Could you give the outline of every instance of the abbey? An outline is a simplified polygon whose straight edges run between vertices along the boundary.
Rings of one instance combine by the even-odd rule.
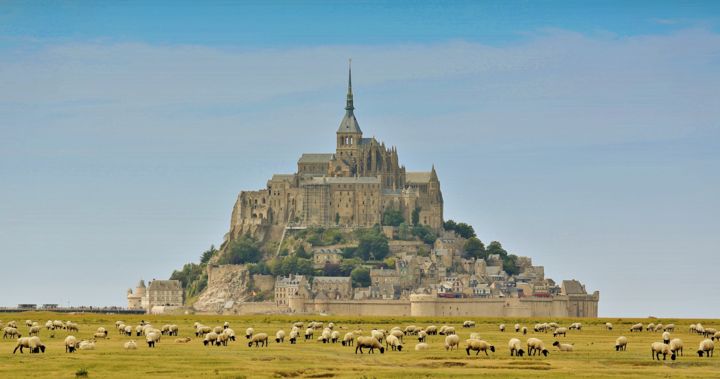
[[[443,224],[443,199],[437,174],[434,167],[427,172],[408,172],[399,163],[398,153],[396,147],[389,147],[373,138],[365,138],[354,113],[351,72],[349,71],[345,113],[336,132],[336,149],[335,153],[303,154],[297,162],[297,172],[292,174],[276,174],[268,181],[265,189],[254,191],[241,191],[233,208],[229,238],[233,239],[244,233],[254,233],[260,226],[331,226],[366,227],[381,223],[383,214],[387,209],[393,209],[401,212],[405,220],[412,220],[414,213],[418,223],[440,230]]]

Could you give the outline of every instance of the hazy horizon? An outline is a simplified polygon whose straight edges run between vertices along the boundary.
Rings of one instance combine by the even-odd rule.
[[[720,288],[717,276],[720,221],[720,44],[719,2],[639,2],[575,3],[546,2],[459,2],[448,8],[431,2],[367,2],[337,5],[315,1],[301,6],[292,2],[194,5],[190,3],[152,4],[4,3],[0,5],[0,248],[4,268],[0,284],[5,290],[0,307],[21,303],[125,306],[125,292],[140,280],[163,279],[223,239],[238,192],[263,188],[273,173],[292,173],[301,153],[334,152],[336,129],[344,113],[347,59],[352,57],[355,112],[364,134],[398,147],[400,162],[410,171],[424,171],[435,165],[443,190],[445,218],[470,223],[484,242],[499,240],[510,253],[531,257],[551,279],[579,279],[590,292],[600,290],[599,316],[718,317],[720,306],[709,300]]]

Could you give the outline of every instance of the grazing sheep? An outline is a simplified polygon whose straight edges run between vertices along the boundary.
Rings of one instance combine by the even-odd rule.
[[[223,327],[223,329],[228,329],[230,326],[229,322],[225,321],[227,322],[224,322]]]
[[[475,327],[476,323],[475,322],[470,320],[467,320],[463,322],[463,328],[468,328]]]
[[[203,341],[203,345],[206,346],[211,346],[216,343],[218,336],[217,334],[213,332],[206,333]]]
[[[580,331],[582,328],[582,323],[578,322],[575,322],[570,325],[568,329],[571,330],[576,330]]]
[[[124,349],[129,350],[135,350],[137,349],[137,345],[135,341],[134,340],[130,340],[130,341],[124,343]]]
[[[195,327],[196,331],[195,332],[196,337],[203,337],[207,334],[213,331],[212,330],[209,326],[200,325],[200,324]]]
[[[153,348],[154,348],[156,343],[160,340],[160,333],[153,331],[146,334],[146,342],[148,343],[148,347]]]
[[[404,334],[404,333],[399,330],[392,330],[390,333],[390,335],[394,335],[396,337],[401,341],[402,341]]]
[[[668,344],[669,344],[670,340],[670,333],[666,331],[662,333],[662,337],[663,343]]]
[[[143,333],[143,326],[139,325],[135,327],[135,332],[137,337],[141,336]]]
[[[552,322],[548,324],[547,324],[549,328],[555,329],[559,327],[559,326],[556,322]]]
[[[191,338],[187,337],[182,337],[184,338],[179,338],[175,339],[174,343],[187,343],[191,341]]]
[[[540,339],[534,338],[529,338],[527,341],[527,350],[529,356],[542,354],[546,356],[550,353],[545,347],[544,343]]]
[[[81,350],[94,350],[95,348],[95,341],[93,340],[82,340],[78,345],[78,349]]]
[[[397,350],[398,351],[402,351],[403,346],[401,340],[396,336],[392,334],[386,337],[386,346],[389,346],[393,351]]]
[[[132,326],[128,326],[130,325],[126,326],[125,327],[123,330],[123,334],[127,336],[131,336],[132,334],[133,329]]]
[[[246,329],[246,339],[250,339],[252,337],[254,333],[254,329],[251,327]]]
[[[311,340],[313,338],[314,334],[314,328],[310,327],[308,327],[305,332],[304,337],[305,337],[305,341]]]
[[[54,328],[53,322],[50,320],[48,320],[45,324],[45,328],[48,330],[53,330]]]
[[[254,335],[253,336],[248,343],[248,347],[252,347],[253,343],[255,344],[255,347],[259,347],[261,345],[265,347],[269,346],[268,345],[268,335],[265,333],[258,333]]]
[[[713,356],[714,348],[714,343],[712,340],[708,339],[704,339],[704,340],[700,342],[699,347],[697,352],[700,358],[701,357],[702,357],[704,353],[706,357],[711,357]]]
[[[236,341],[236,334],[233,329],[229,328],[227,328],[223,330],[223,334],[225,334],[231,342],[232,341]]]
[[[418,341],[421,342],[426,342],[427,337],[428,333],[423,330],[422,329],[419,333],[418,331]]]
[[[431,326],[427,326],[424,331],[428,334],[426,335],[437,335],[437,327],[433,325],[429,325]]]
[[[340,333],[339,331],[332,331],[332,332],[330,336],[330,341],[333,343],[337,343],[339,339]]]
[[[526,335],[528,330],[526,326],[525,328],[524,325],[521,329],[523,335]]]
[[[335,324],[333,322],[329,322],[327,326],[327,328],[331,329],[330,330],[334,329]]]
[[[684,355],[683,352],[683,343],[681,339],[677,338],[673,338],[669,343],[670,350],[677,356],[681,356]]]
[[[646,331],[654,331],[655,325],[654,323],[649,323],[646,328]]]
[[[420,330],[419,328],[414,325],[409,325],[411,326],[407,326],[404,330],[404,333],[407,335],[416,335]]]
[[[40,331],[40,327],[38,326],[31,326],[29,329],[28,335],[31,336],[36,336],[38,335]]]
[[[302,322],[296,322],[292,325],[297,328],[298,328],[298,329],[303,327],[304,325],[304,323]]]
[[[499,327],[500,332],[504,332],[505,330],[505,324],[500,324]]]
[[[384,354],[385,349],[377,339],[373,337],[363,336],[359,336],[357,339],[355,354],[356,353],[357,355],[358,351],[363,355],[363,348],[368,348],[370,353],[374,353],[374,350],[377,349],[379,350],[381,354]]]
[[[524,353],[524,350],[520,347],[522,347],[521,342],[520,340],[516,338],[512,338],[511,340],[510,338],[508,345],[510,352],[511,356],[518,356],[522,357]]]
[[[519,332],[519,331],[521,327],[521,325],[516,323],[514,326],[515,331],[516,333]]]
[[[664,324],[658,323],[653,330],[655,332],[657,332],[663,330],[664,326],[662,325]]]
[[[491,352],[495,352],[495,347],[487,342],[483,340],[475,339],[467,339],[466,342],[466,351],[467,355],[470,355],[470,350],[476,351],[476,356],[481,351],[485,352],[486,356],[489,356],[487,350],[490,350]]]
[[[11,321],[7,323],[7,326],[10,327],[18,329],[17,328],[17,323],[15,321]]]
[[[17,344],[13,351],[14,355],[19,348],[21,355],[24,348],[29,349],[31,354],[34,353],[40,353],[40,352],[44,353],[45,349],[45,345],[40,342],[39,338],[35,336],[36,337],[22,337],[17,340]]]
[[[696,324],[691,324],[689,327],[689,332],[692,333],[696,333],[697,331]]]
[[[3,329],[3,339],[9,338],[11,339],[23,337],[15,327],[7,326]]]
[[[77,324],[68,321],[65,325],[65,329],[69,332],[73,331],[75,332],[79,332],[79,328]]]
[[[276,337],[275,339],[276,343],[283,343],[286,335],[284,330],[278,330],[276,333]]]
[[[352,346],[354,341],[355,337],[353,332],[349,332],[345,334],[342,341],[341,342],[342,346]]]
[[[218,337],[216,341],[216,346],[227,346],[227,343],[229,339],[229,336],[223,332],[222,332],[218,334]]]
[[[74,352],[77,348],[78,342],[75,336],[69,335],[64,339],[65,349],[66,353],[70,353]]]
[[[376,339],[379,341],[377,342],[381,342],[384,340],[385,336],[385,335],[384,331],[378,330],[372,330],[371,332],[371,336]]]
[[[415,349],[416,351],[427,350],[429,349],[429,345],[426,343],[419,343],[415,345]]]
[[[667,355],[671,355],[671,361],[676,359],[675,353],[670,350],[670,346],[662,342],[653,342],[651,345],[651,352],[653,359],[661,360],[659,357],[661,353],[663,356],[663,360],[666,360]]]
[[[621,336],[617,338],[616,341],[615,347],[616,351],[626,351],[628,340],[625,336]]]
[[[633,325],[632,325],[629,330],[631,332],[641,332],[643,329],[643,324],[641,323],[637,323]]]
[[[666,324],[663,330],[669,332],[674,332],[675,326],[675,324],[671,324]]]
[[[711,340],[720,340],[720,331],[719,331],[715,333],[711,338]]]
[[[560,327],[556,329],[553,332],[553,337],[558,337],[556,336],[563,335],[565,338],[568,329],[564,327]]]
[[[25,324],[28,328],[29,327],[33,326],[33,322],[30,320],[25,320]]]
[[[457,335],[453,334],[451,335],[446,336],[445,341],[445,349],[449,351],[455,349],[453,350],[457,350],[459,345],[459,338]]]
[[[609,322],[606,322],[605,325],[605,327],[607,331],[611,331],[613,328],[613,324]]]
[[[552,346],[556,346],[559,350],[559,351],[566,352],[572,352],[573,350],[573,344],[561,343],[559,341],[555,341]]]
[[[705,328],[703,333],[704,337],[708,338],[715,335],[714,334],[718,331],[714,328]]]
[[[107,337],[106,334],[102,333],[99,333],[97,332],[93,334],[93,337],[96,339],[105,339]]]
[[[290,332],[289,336],[289,340],[290,344],[296,344],[297,338],[299,334],[300,333],[296,330],[294,329]]]
[[[223,332],[224,328],[221,326],[217,326],[215,327],[214,327],[212,331],[216,333],[217,334],[221,334]]]
[[[456,332],[455,327],[449,326],[447,327],[446,327],[444,331],[444,335],[452,335],[456,334]]]

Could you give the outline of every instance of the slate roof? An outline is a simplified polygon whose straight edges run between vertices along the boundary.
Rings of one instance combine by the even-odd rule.
[[[328,163],[333,160],[335,155],[331,153],[326,154],[306,153],[299,158],[298,163]]]
[[[429,183],[431,178],[431,172],[407,172],[406,175],[406,182],[409,183]]]

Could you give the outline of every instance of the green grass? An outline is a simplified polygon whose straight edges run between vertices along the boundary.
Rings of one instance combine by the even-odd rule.
[[[397,377],[430,378],[487,377],[495,378],[632,377],[720,377],[720,346],[714,358],[699,358],[695,352],[701,336],[688,333],[688,324],[700,321],[707,327],[718,327],[718,320],[682,320],[662,319],[663,323],[674,322],[677,327],[673,337],[680,337],[685,343],[685,355],[674,361],[652,361],[649,344],[661,340],[660,333],[629,333],[628,328],[632,323],[658,321],[635,319],[603,319],[583,320],[583,331],[570,331],[567,337],[558,339],[575,344],[575,353],[560,353],[551,345],[554,340],[551,334],[529,332],[527,336],[518,336],[523,342],[532,335],[542,339],[551,352],[549,357],[509,357],[507,340],[518,335],[512,329],[516,321],[532,329],[534,322],[555,321],[567,327],[575,319],[543,320],[476,318],[477,327],[468,329],[461,328],[463,318],[355,317],[305,316],[140,316],[89,314],[71,315],[39,312],[34,313],[0,314],[3,323],[14,320],[23,325],[19,329],[26,336],[25,319],[39,321],[42,326],[47,319],[70,320],[79,324],[81,333],[72,333],[79,338],[89,338],[98,326],[110,329],[109,339],[98,341],[96,350],[65,354],[63,342],[66,331],[56,331],[55,338],[50,338],[48,330],[43,329],[40,336],[47,347],[46,354],[12,354],[16,340],[0,340],[0,378],[107,378],[122,377],[183,378],[205,377],[212,378],[393,378]],[[413,348],[417,341],[415,336],[405,336],[406,351],[356,355],[353,347],[300,341],[296,345],[271,343],[268,348],[248,348],[244,336],[245,328],[252,326],[256,332],[267,332],[272,338],[278,329],[290,331],[292,321],[334,321],[341,334],[360,327],[367,333],[374,327],[389,329],[394,326],[454,324],[463,342],[471,332],[479,332],[482,338],[495,345],[497,350],[489,356],[467,356],[462,345],[460,350],[448,352],[442,347],[444,336],[429,336],[430,351],[415,352]],[[180,325],[180,337],[189,336],[194,339],[188,344],[176,344],[173,337],[164,336],[155,349],[148,348],[143,337],[120,337],[113,326],[118,319],[135,326],[142,318],[157,327],[171,323]],[[227,320],[240,338],[226,347],[204,347],[192,332],[192,324],[195,320],[210,326],[220,325]],[[627,352],[614,352],[614,340],[623,334],[630,340]],[[125,351],[122,346],[128,339],[135,339],[140,347],[134,351]],[[616,328],[608,333],[603,326],[606,321],[612,322]],[[498,329],[499,323],[506,323],[508,331],[501,333]]]

